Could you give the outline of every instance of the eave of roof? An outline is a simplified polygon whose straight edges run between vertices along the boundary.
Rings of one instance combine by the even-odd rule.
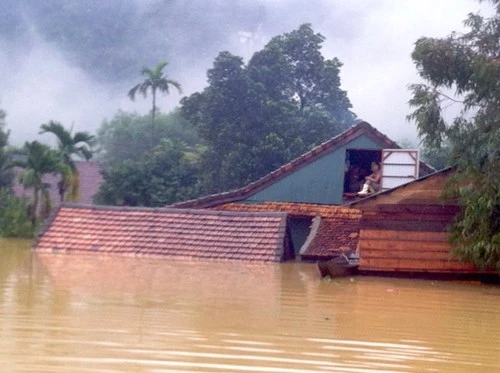
[[[326,205],[290,202],[265,202],[258,204],[253,204],[239,203],[235,202],[216,206],[212,209],[227,211],[244,212],[272,211],[277,212],[285,212],[290,216],[305,216],[312,217],[319,216],[323,218],[360,218],[361,214],[361,211],[343,206],[333,205]]]
[[[424,176],[415,180],[398,186],[381,192],[369,195],[361,199],[344,204],[343,206],[348,206],[354,208],[356,208],[364,203],[364,202],[376,199],[382,196],[388,195],[394,192],[408,187],[424,181],[436,176],[449,173],[452,173],[456,171],[456,167],[452,166],[432,173]]]

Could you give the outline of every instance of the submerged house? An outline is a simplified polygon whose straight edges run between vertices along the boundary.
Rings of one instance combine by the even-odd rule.
[[[360,257],[360,270],[376,272],[444,272],[473,273],[477,269],[451,258],[446,228],[460,208],[452,203],[443,204],[440,197],[444,185],[452,170],[437,172],[418,160],[418,151],[400,149],[397,145],[366,122],[361,122],[342,133],[260,179],[242,188],[175,204],[164,209],[122,208],[99,206],[62,205],[57,209],[35,245],[36,250],[43,252],[61,251],[149,256],[184,259],[240,260],[259,262],[277,262],[294,259],[309,261],[332,258],[340,253],[357,251]],[[353,200],[349,181],[352,168],[367,169],[372,162],[381,162],[383,171],[382,185],[383,189],[380,193]]]
[[[351,180],[352,169],[363,172],[358,176],[363,180],[364,176],[369,174],[371,162],[381,162],[383,171],[382,188],[387,189],[416,179],[420,176],[428,174],[435,170],[418,160],[418,151],[401,149],[397,144],[366,122],[361,122],[344,132],[316,147],[287,164],[242,188],[172,205],[178,208],[195,208],[240,211],[282,211],[287,213],[296,257],[305,260],[325,259],[346,251],[355,251],[357,244],[361,212],[340,206],[345,202],[352,200],[359,188],[352,189]]]

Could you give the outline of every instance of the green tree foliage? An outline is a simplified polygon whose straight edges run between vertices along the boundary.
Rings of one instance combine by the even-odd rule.
[[[14,237],[31,238],[34,232],[28,211],[29,211],[29,205],[27,200],[15,197],[8,189],[0,189],[0,236],[5,237]]]
[[[6,113],[0,109],[0,189],[5,188],[10,188],[12,184],[13,176],[10,157],[7,151],[9,131],[5,130],[5,121]]]
[[[181,86],[177,81],[167,78],[162,71],[167,66],[168,62],[161,62],[153,68],[144,67],[140,73],[146,78],[129,90],[128,95],[132,101],[134,100],[137,93],[141,93],[146,99],[148,91],[151,91],[152,99],[151,124],[150,132],[151,136],[150,140],[151,148],[153,148],[156,143],[155,124],[155,117],[157,109],[156,104],[156,97],[157,91],[167,94],[169,93],[171,87],[175,87],[179,93],[182,93]]]
[[[14,176],[12,168],[13,164],[11,157],[7,149],[9,133],[5,128],[5,121],[6,113],[0,109],[0,236],[7,237],[23,237],[28,238],[32,236],[33,230],[28,214],[28,206],[27,202],[14,196],[11,189]]]
[[[454,161],[452,157],[451,150],[450,146],[446,142],[445,144],[441,144],[440,148],[431,148],[424,145],[421,149],[421,153],[420,153],[422,160],[433,167],[437,170],[441,170],[450,167],[454,165]]]
[[[175,141],[165,140],[152,151],[144,153],[138,160],[126,160],[106,168],[103,174],[104,180],[95,199],[97,203],[113,205],[144,206],[164,206],[182,200],[192,198],[196,195],[196,186],[198,170],[196,166],[196,160],[187,155],[183,145]]]
[[[340,89],[339,75],[341,64],[337,59],[325,60],[320,51],[324,38],[313,31],[310,25],[304,24],[296,30],[274,38],[245,65],[242,59],[227,52],[221,52],[214,61],[214,65],[207,73],[209,86],[201,91],[181,100],[183,115],[193,123],[206,143],[207,150],[204,156],[203,176],[204,192],[214,192],[241,186],[264,175],[314,146],[337,134],[353,122],[354,118],[346,92]]]
[[[22,185],[27,188],[32,188],[33,194],[32,205],[30,211],[32,226],[36,226],[38,216],[39,212],[43,219],[50,213],[51,203],[49,192],[50,184],[44,183],[43,176],[50,173],[55,173],[60,171],[61,163],[60,157],[57,152],[46,145],[42,144],[37,141],[25,142],[22,152],[26,159],[15,161],[16,165],[23,168],[19,179]],[[41,202],[41,208],[39,208],[39,202]]]
[[[149,132],[150,120],[150,116],[142,116],[134,113],[118,112],[111,120],[103,122],[97,133],[97,139],[99,150],[98,158],[105,166],[118,164],[126,160],[136,161],[140,159],[144,153],[150,151],[150,137]],[[165,139],[170,139],[184,144],[186,152],[196,148],[200,140],[196,131],[193,127],[186,119],[181,116],[179,110],[175,110],[167,114],[159,114],[156,119],[156,136],[158,143]]]
[[[463,206],[463,210],[453,227],[452,240],[456,248],[456,254],[461,258],[472,262],[480,267],[495,267],[500,270],[500,0],[490,0],[496,10],[491,17],[486,18],[478,14],[470,14],[465,22],[469,32],[462,34],[454,33],[443,39],[422,38],[417,41],[412,57],[421,76],[427,83],[410,85],[413,95],[409,105],[415,109],[408,118],[415,120],[423,143],[431,149],[439,149],[445,141],[449,144],[453,158],[457,166],[457,172],[451,183],[448,194],[455,195]],[[443,111],[450,103],[460,105],[460,113],[449,122],[443,115]]]
[[[59,122],[49,121],[48,123],[42,124],[40,133],[50,133],[56,136],[58,145],[57,153],[62,161],[58,168],[61,175],[61,181],[59,184],[59,193],[61,202],[66,200],[75,201],[79,198],[79,193],[80,181],[79,174],[73,159],[74,156],[87,160],[91,159],[93,155],[92,149],[95,144],[95,137],[87,132],[76,132],[73,136],[72,129],[68,130]]]

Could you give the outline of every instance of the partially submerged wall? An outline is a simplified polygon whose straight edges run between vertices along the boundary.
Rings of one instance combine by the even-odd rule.
[[[388,272],[421,272],[444,273],[475,273],[479,271],[470,264],[463,263],[452,256],[452,248],[448,241],[449,236],[448,228],[461,207],[450,201],[446,202],[441,199],[444,186],[453,170],[449,169],[429,176],[352,204],[351,206],[362,211],[359,246],[360,256],[360,270]]]

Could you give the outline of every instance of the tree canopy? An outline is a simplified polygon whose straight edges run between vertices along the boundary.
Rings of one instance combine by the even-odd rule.
[[[410,85],[413,96],[409,104],[414,110],[408,117],[416,122],[419,134],[424,144],[431,149],[440,149],[444,144],[448,146],[458,170],[451,182],[447,195],[456,196],[464,208],[452,228],[452,238],[458,256],[483,268],[495,267],[500,270],[500,0],[490,0],[494,8],[494,13],[490,18],[477,14],[470,14],[464,23],[469,28],[465,34],[453,33],[445,38],[422,38],[417,41],[412,56],[420,76],[426,83]],[[457,115],[450,119],[445,114],[450,105],[459,106]]]
[[[13,175],[11,167],[11,161],[7,151],[9,132],[5,128],[5,121],[6,113],[0,108],[0,189],[10,187],[13,179]]]
[[[32,224],[35,228],[38,214],[40,212],[42,217],[47,217],[51,207],[51,202],[49,194],[50,184],[43,182],[43,175],[60,171],[61,161],[58,153],[48,146],[37,141],[25,142],[22,152],[24,159],[17,160],[15,164],[23,169],[19,179],[22,185],[27,188],[32,188],[33,192],[32,206],[30,211]],[[42,204],[39,212],[39,202],[43,203]]]
[[[109,120],[105,120],[98,129],[96,138],[99,152],[96,156],[105,166],[118,164],[127,160],[137,161],[141,158],[143,154],[150,151],[149,136],[150,117],[147,115],[141,115],[119,111]],[[184,144],[186,151],[191,151],[197,147],[201,141],[197,132],[190,123],[182,116],[177,109],[167,114],[159,114],[156,119],[156,137],[159,144],[164,139],[169,139]]]
[[[340,89],[340,63],[336,58],[328,60],[322,56],[321,49],[324,38],[321,34],[315,33],[309,24],[304,24],[294,31],[275,37],[245,65],[242,58],[223,51],[217,56],[211,69],[207,71],[208,87],[181,100],[181,109],[184,116],[194,124],[207,146],[203,164],[206,192],[215,192],[241,186],[262,176],[314,146],[339,133],[354,121],[355,115],[349,110],[351,106],[346,92]]]
[[[99,203],[113,205],[118,205],[160,207],[179,201],[192,198],[196,195],[197,178],[198,170],[195,162],[184,151],[183,145],[177,141],[164,140],[152,151],[143,153],[139,159],[135,160],[129,159],[109,166],[104,169],[103,176],[104,180],[95,199]]]
[[[135,114],[119,112],[109,121],[104,121],[97,135],[100,152],[97,157],[102,162],[104,180],[96,197],[96,202],[113,205],[150,206],[161,206],[182,200],[196,197],[199,183],[200,168],[198,168],[200,143],[198,135],[192,125],[184,118],[180,114],[177,109],[168,114],[160,114],[157,119],[156,141],[160,144],[151,150],[149,143],[149,137],[150,115],[142,116]]]
[[[9,237],[24,237],[28,238],[32,237],[34,229],[28,211],[28,202],[24,199],[18,198],[13,194],[12,186],[14,179],[14,175],[13,168],[14,164],[8,146],[9,131],[5,129],[6,125],[5,121],[6,113],[0,108],[0,236]]]

